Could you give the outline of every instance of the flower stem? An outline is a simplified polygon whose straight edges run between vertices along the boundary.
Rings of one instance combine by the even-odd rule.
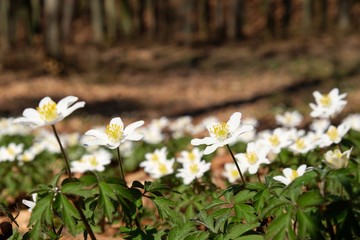
[[[65,151],[63,147],[59,137],[57,131],[55,127],[55,125],[51,125],[55,136],[58,142],[64,159],[66,164],[67,173],[70,179],[71,177],[72,179],[72,175],[68,159]]]
[[[80,206],[78,202],[76,201],[74,201],[74,204],[85,226],[87,233],[91,236],[89,237],[93,240],[97,240],[96,239],[95,235],[90,226]]]
[[[124,182],[126,183],[125,178],[124,172],[121,160],[120,150],[120,146],[118,147],[117,148],[117,153],[119,166],[120,170],[121,176]]]
[[[228,144],[226,145],[229,152],[236,166],[239,173],[244,186],[246,185],[246,183],[240,168],[232,151],[229,145]]]

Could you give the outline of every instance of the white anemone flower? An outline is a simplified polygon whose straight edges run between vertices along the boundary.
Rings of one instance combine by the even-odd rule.
[[[283,169],[283,176],[279,175],[280,176],[274,176],[273,179],[277,181],[281,182],[286,185],[289,185],[292,181],[301,176],[305,173],[307,167],[304,163],[303,165],[299,166],[297,170],[294,170],[290,168],[287,168]]]
[[[319,141],[319,146],[322,147],[326,147],[331,145],[332,144],[338,144],[342,139],[345,134],[349,131],[350,127],[350,126],[345,123],[343,123],[336,127],[332,125],[331,125],[326,132],[322,135],[320,140]]]
[[[338,149],[333,150],[335,151],[330,150],[328,151],[324,154],[325,160],[325,162],[330,168],[335,169],[346,168],[348,164],[352,148],[348,150],[343,152],[342,152]]]
[[[343,123],[344,123],[350,126],[351,129],[355,130],[360,132],[360,115],[359,113],[357,114],[351,114],[346,117],[342,122]]]
[[[14,123],[20,123],[25,125],[29,125],[33,127],[39,127],[47,125],[53,125],[66,117],[76,110],[85,106],[85,102],[77,102],[78,98],[74,96],[68,96],[59,101],[57,104],[50,97],[46,97],[41,100],[38,107],[36,109],[32,108],[28,108],[23,111],[23,117],[20,117],[14,120]]]
[[[244,172],[247,171],[251,174],[256,174],[260,165],[261,164],[270,164],[270,162],[267,158],[267,155],[269,151],[269,148],[262,146],[261,148],[258,143],[252,142],[247,145],[246,153],[240,153],[235,155],[235,156],[238,161],[240,169]]]
[[[293,142],[290,138],[290,131],[281,128],[277,128],[272,131],[265,131],[259,134],[260,136],[259,141],[260,141],[262,145],[269,147],[271,152],[275,154],[279,154],[280,153],[282,148],[284,148],[288,146]]]
[[[37,193],[33,193],[32,196],[32,201],[31,201],[24,199],[22,201],[23,204],[28,207],[28,211],[31,212],[32,212],[33,208],[36,206],[37,197]]]
[[[199,148],[195,147],[190,151],[181,151],[180,155],[177,159],[178,162],[184,164],[192,163],[196,162],[200,162],[203,155],[203,153]]]
[[[331,124],[329,119],[325,118],[321,118],[323,119],[313,119],[313,120],[309,127],[310,129],[311,130],[317,133],[323,133],[327,130],[330,125]]]
[[[80,159],[81,160],[71,162],[71,168],[72,172],[76,172],[83,173],[87,171],[94,171],[101,172],[105,170],[105,166],[111,163],[111,154],[107,151],[103,149],[98,150],[88,154],[83,155]]]
[[[191,142],[192,145],[197,146],[203,144],[207,145],[204,151],[204,155],[210,154],[214,152],[217,148],[236,142],[239,135],[252,130],[254,126],[248,125],[240,125],[242,116],[240,112],[235,112],[230,118],[228,122],[213,122],[207,125],[207,127],[210,137],[206,137],[202,139],[195,138]]]
[[[316,104],[312,103],[310,103],[310,107],[312,108],[312,112],[310,113],[311,117],[328,118],[336,116],[337,114],[341,112],[347,103],[347,101],[343,99],[345,98],[347,94],[346,93],[342,94],[339,95],[339,89],[335,88],[334,88],[327,94],[322,94],[318,91],[315,91],[313,94]]]
[[[285,113],[281,114],[277,114],[275,117],[277,123],[284,127],[288,127],[290,128],[299,126],[301,124],[303,117],[298,111],[286,111]]]
[[[8,161],[13,162],[17,157],[19,155],[23,152],[23,144],[22,144],[11,143],[7,146],[0,147],[0,162],[4,161]]]
[[[84,146],[102,145],[106,146],[111,149],[114,149],[120,146],[120,144],[127,140],[134,141],[138,141],[142,139],[143,135],[135,132],[135,130],[144,124],[144,121],[138,121],[131,124],[124,128],[124,125],[120,117],[112,118],[110,122],[107,126],[105,132],[97,129],[92,129],[86,132],[85,135],[94,137],[91,139],[84,139]]]
[[[224,170],[223,175],[230,183],[234,183],[238,180],[240,179],[240,175],[238,170],[237,169],[236,165],[233,163],[226,163],[224,166]]]
[[[197,179],[201,178],[204,174],[205,172],[209,171],[210,167],[210,163],[206,163],[204,160],[200,160],[202,161],[188,162],[189,163],[183,165],[183,168],[179,169],[177,174],[175,175],[178,177],[182,178],[185,185],[187,185],[189,184],[196,179]]]
[[[140,163],[140,167],[143,167],[146,172],[151,172],[153,168],[156,168],[158,164],[164,161],[166,161],[167,157],[167,149],[168,148],[164,147],[160,149],[155,149],[154,152],[145,154],[145,158],[146,160]]]

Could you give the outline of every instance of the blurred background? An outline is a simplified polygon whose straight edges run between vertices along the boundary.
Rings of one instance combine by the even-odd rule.
[[[360,0],[132,0],[0,0],[0,117],[16,116],[21,114],[24,108],[37,106],[39,100],[45,96],[49,96],[56,100],[68,95],[74,95],[87,102],[86,107],[75,114],[82,120],[71,123],[76,128],[83,126],[83,121],[104,123],[102,119],[115,116],[148,119],[164,116],[175,117],[186,115],[197,117],[226,114],[227,118],[233,111],[240,111],[249,117],[255,117],[266,123],[271,122],[274,113],[290,109],[297,109],[306,115],[310,112],[308,104],[314,101],[312,94],[314,90],[326,92],[337,86],[341,93],[347,92],[349,103],[343,114],[360,111]]]

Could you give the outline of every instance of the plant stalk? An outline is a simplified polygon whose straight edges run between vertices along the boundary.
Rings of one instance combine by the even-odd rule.
[[[77,201],[74,201],[74,204],[76,208],[79,213],[80,217],[82,220],[85,226],[86,230],[90,236],[90,237],[92,240],[96,240],[96,237],[89,224],[82,210]]]
[[[120,147],[121,146],[117,147],[117,153],[119,166],[120,170],[121,176],[124,182],[126,183],[124,172],[121,160],[120,149]]]
[[[240,168],[232,151],[229,145],[228,144],[226,145],[229,152],[236,166],[239,173],[244,186],[246,185],[246,183]]]
[[[66,164],[67,173],[70,179],[72,178],[72,175],[70,167],[68,158],[67,157],[66,153],[63,147],[59,137],[57,131],[55,127],[55,125],[51,125],[55,136],[59,144],[64,160]]]

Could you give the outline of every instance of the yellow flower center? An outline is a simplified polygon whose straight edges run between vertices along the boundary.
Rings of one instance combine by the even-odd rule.
[[[167,169],[165,164],[160,163],[159,166],[159,170],[161,174],[167,174],[168,173],[168,169]]]
[[[194,151],[189,152],[188,157],[188,158],[190,161],[194,161],[196,158],[196,156],[193,152]]]
[[[190,167],[190,170],[192,174],[195,174],[199,172],[199,169],[198,164],[194,163],[196,164],[192,164]]]
[[[257,162],[258,158],[258,157],[256,153],[252,151],[253,152],[246,153],[246,157],[249,163],[253,165],[254,164]]]
[[[329,95],[325,94],[327,95],[323,95],[320,99],[320,101],[319,99],[321,105],[325,107],[329,107],[331,105],[332,101]]]
[[[273,134],[275,135],[271,135],[269,138],[269,142],[270,140],[271,145],[276,146],[278,146],[280,143],[280,141],[277,135]]]
[[[291,174],[290,178],[292,181],[298,177],[299,175],[297,171],[298,170],[292,170],[292,174]]]
[[[7,153],[8,151],[9,155],[13,155],[11,156],[15,155],[15,151],[12,147],[8,147],[7,149]]]
[[[157,154],[152,154],[151,157],[151,161],[156,162],[160,161],[159,160],[159,158]]]
[[[93,166],[98,166],[99,163],[98,162],[96,158],[97,157],[91,157],[89,161],[90,165]]]
[[[109,139],[110,139],[115,142],[119,142],[122,138],[123,134],[123,127],[121,125],[115,124],[108,124],[106,128],[106,133]]]
[[[232,169],[230,173],[230,175],[234,178],[235,178],[239,177],[239,173],[236,169]]]
[[[295,143],[297,149],[304,149],[305,147],[305,143],[304,139],[297,139]]]
[[[57,109],[57,104],[51,100],[47,103],[43,105],[36,108],[36,109],[39,113],[42,119],[48,122],[55,120],[58,116]]]
[[[330,139],[331,141],[335,141],[339,136],[339,134],[337,128],[333,126],[331,126],[326,133]]]
[[[210,133],[216,137],[217,139],[222,140],[226,139],[229,135],[229,126],[224,122],[220,122],[222,123],[218,123],[214,124],[210,130]]]

